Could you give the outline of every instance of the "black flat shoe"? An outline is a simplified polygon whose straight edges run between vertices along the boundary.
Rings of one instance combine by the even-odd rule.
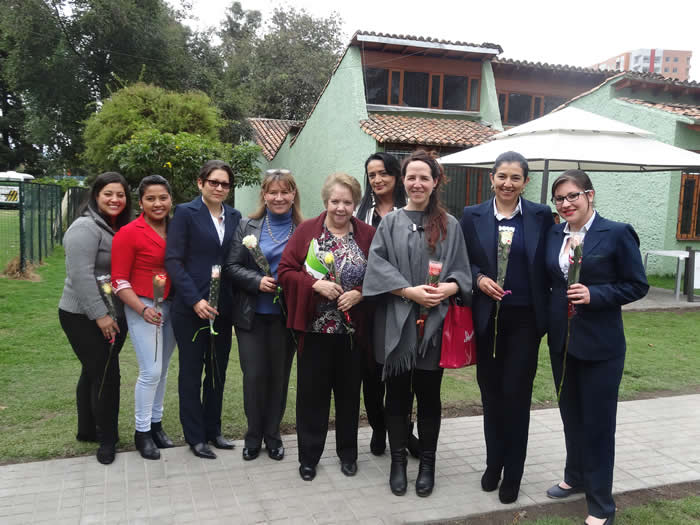
[[[491,492],[497,489],[500,480],[501,474],[501,470],[496,470],[496,468],[490,468],[488,466],[481,478],[481,486],[483,491],[487,492]]]
[[[136,448],[144,459],[152,460],[156,460],[160,459],[160,453],[151,435],[151,431],[143,432],[135,431],[134,439]]]
[[[209,447],[206,443],[199,443],[194,445],[190,445],[191,450],[195,456],[206,459],[216,459],[216,455]]]
[[[552,499],[562,499],[570,496],[574,494],[583,492],[583,487],[573,487],[569,489],[562,488],[559,484],[552,486],[552,487],[545,492],[547,496]]]
[[[315,467],[304,465],[300,465],[299,470],[300,475],[303,481],[312,481],[316,475],[316,471]]]
[[[277,461],[281,461],[284,457],[284,450],[283,446],[278,448],[268,448],[267,451],[269,458]]]
[[[220,449],[224,449],[229,450],[234,449],[235,445],[233,442],[225,438],[221,435],[216,437],[216,438],[209,440],[215,448]]]
[[[248,447],[244,447],[242,452],[242,456],[243,460],[248,461],[250,461],[256,459],[259,455],[260,449],[258,448]]]
[[[175,447],[172,441],[165,432],[162,427],[162,421],[157,423],[151,423],[151,435],[154,442],[159,449],[170,448]]]
[[[96,457],[99,463],[106,465],[112,464],[115,459],[116,450],[115,449],[115,444],[102,443],[97,450]]]
[[[499,499],[503,504],[507,504],[515,502],[518,498],[520,483],[504,479],[499,489]]]
[[[356,460],[351,462],[341,462],[341,472],[346,476],[351,477],[356,475],[357,471],[357,464]]]

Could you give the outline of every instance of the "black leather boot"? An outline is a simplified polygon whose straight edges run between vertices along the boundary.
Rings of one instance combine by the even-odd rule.
[[[151,435],[154,442],[157,448],[161,449],[166,448],[171,448],[175,446],[172,441],[165,432],[162,427],[162,422],[151,422]]]
[[[406,447],[408,439],[408,423],[405,417],[386,415],[386,424],[388,432],[391,456],[391,465],[389,482],[392,493],[398,496],[405,495],[407,488],[407,452]]]
[[[135,431],[134,439],[136,448],[144,459],[155,460],[160,459],[160,453],[153,439],[150,431],[144,432]]]
[[[441,418],[432,418],[428,419],[418,419],[418,431],[421,451],[418,477],[416,480],[416,494],[420,497],[427,497],[432,493],[434,486],[435,469],[436,451],[441,421]]]
[[[408,443],[407,447],[409,452],[414,458],[419,459],[420,457],[420,443],[418,438],[413,434],[414,424],[412,421],[410,421],[408,431]]]

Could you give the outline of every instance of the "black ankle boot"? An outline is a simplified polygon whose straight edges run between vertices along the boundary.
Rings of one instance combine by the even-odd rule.
[[[172,441],[165,432],[162,427],[162,422],[151,422],[151,435],[153,440],[158,449],[167,448],[171,448],[175,446]]]
[[[421,453],[418,476],[416,480],[416,494],[420,497],[427,497],[432,493],[434,486],[435,462],[435,451],[423,451]]]
[[[392,493],[398,496],[401,496],[405,494],[407,490],[407,452],[405,448],[398,450],[391,450],[391,465],[389,482]]]
[[[98,462],[105,465],[109,465],[114,461],[116,452],[116,448],[114,443],[101,443],[97,451],[96,456]]]
[[[160,453],[153,439],[150,431],[144,432],[135,431],[134,439],[136,448],[144,459],[155,460],[160,459]]]

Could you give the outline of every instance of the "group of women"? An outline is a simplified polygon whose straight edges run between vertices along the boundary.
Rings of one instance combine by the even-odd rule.
[[[78,439],[100,442],[96,458],[104,464],[114,461],[119,403],[119,354],[128,326],[140,367],[135,391],[136,447],[144,458],[158,459],[158,449],[173,445],[161,425],[168,364],[176,341],[179,349],[180,417],[186,440],[197,457],[216,458],[209,446],[232,448],[233,444],[221,435],[221,403],[234,325],[243,375],[244,408],[248,424],[242,455],[244,460],[256,460],[264,444],[270,459],[283,460],[284,449],[280,433],[294,351],[297,355],[296,421],[301,479],[312,481],[325,445],[332,393],[335,404],[336,451],[343,474],[353,476],[357,472],[360,389],[372,430],[371,453],[384,453],[387,433],[391,455],[389,487],[396,496],[407,493],[407,451],[421,459],[414,487],[418,496],[430,496],[435,484],[435,464],[441,417],[441,333],[451,296],[472,307],[477,341],[477,377],[482,396],[487,457],[481,484],[484,491],[498,491],[503,504],[517,500],[526,457],[530,403],[540,340],[547,332],[553,375],[562,395],[559,403],[568,453],[563,481],[546,491],[554,499],[585,491],[591,525],[612,524],[615,512],[612,490],[616,405],[626,349],[620,306],[644,296],[648,288],[633,228],[602,218],[593,207],[595,192],[588,176],[580,170],[565,171],[552,185],[552,203],[566,224],[554,225],[550,207],[529,202],[520,195],[529,181],[527,160],[512,151],[499,156],[490,175],[494,198],[465,210],[460,222],[447,213],[439,199],[445,175],[435,156],[416,150],[401,165],[388,153],[372,154],[365,164],[365,196],[356,178],[340,173],[329,176],[320,190],[325,212],[303,222],[297,185],[289,170],[269,170],[262,179],[259,208],[247,219],[224,203],[234,177],[228,164],[212,160],[202,168],[197,182],[201,195],[169,215],[172,202],[168,181],[158,176],[145,177],[138,189],[141,216],[129,224],[129,187],[118,173],[104,173],[95,181],[85,212],[66,233],[67,278],[59,309],[60,321],[83,367],[77,389]],[[96,276],[111,273],[116,308],[107,309]],[[506,278],[499,260],[499,230],[511,231]],[[567,275],[572,264],[580,265],[579,283],[569,285]],[[430,264],[440,270],[431,286],[427,279]],[[411,435],[414,397],[418,438]],[[574,250],[583,237],[583,256],[574,261]]]

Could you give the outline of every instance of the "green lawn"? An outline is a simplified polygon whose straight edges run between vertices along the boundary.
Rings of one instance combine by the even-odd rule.
[[[62,247],[57,247],[55,251],[37,271],[41,277],[41,282],[16,281],[0,278],[0,436],[0,463],[52,457],[94,453],[95,445],[75,442],[76,421],[74,391],[80,367],[58,323],[57,306],[61,294],[65,272]],[[700,385],[696,371],[700,369],[700,336],[697,331],[700,321],[700,311],[677,312],[624,313],[628,342],[627,362],[621,389],[621,399],[630,399],[642,393],[660,390],[683,391]],[[241,439],[245,430],[242,402],[241,376],[234,339],[234,345],[228,370],[223,414],[224,434]],[[121,353],[122,399],[120,417],[121,447],[133,448],[133,387],[137,377],[137,364],[133,350],[128,341]],[[447,371],[443,385],[443,400],[445,407],[460,411],[480,404],[474,366],[466,369]],[[167,388],[164,426],[177,442],[184,443],[178,415],[177,380],[178,367],[176,355],[170,367],[170,381]],[[533,401],[540,404],[554,403],[555,395],[546,345],[542,344],[540,355],[540,365],[535,382]],[[296,381],[293,369],[284,424],[290,431],[294,422]]]
[[[667,274],[665,275],[648,275],[647,278],[650,286],[671,290],[675,290],[675,275]],[[695,288],[694,291],[695,294],[700,294],[700,289]],[[681,278],[681,294],[683,294],[683,281]]]
[[[0,209],[0,273],[4,270],[8,262],[19,255],[19,210]]]
[[[617,513],[615,520],[615,525],[697,525],[700,521],[700,496],[690,496],[682,499],[667,501],[653,501],[644,505],[627,508]],[[582,521],[581,517],[574,518],[546,517],[533,521],[525,520],[524,523],[535,525],[579,525]]]

